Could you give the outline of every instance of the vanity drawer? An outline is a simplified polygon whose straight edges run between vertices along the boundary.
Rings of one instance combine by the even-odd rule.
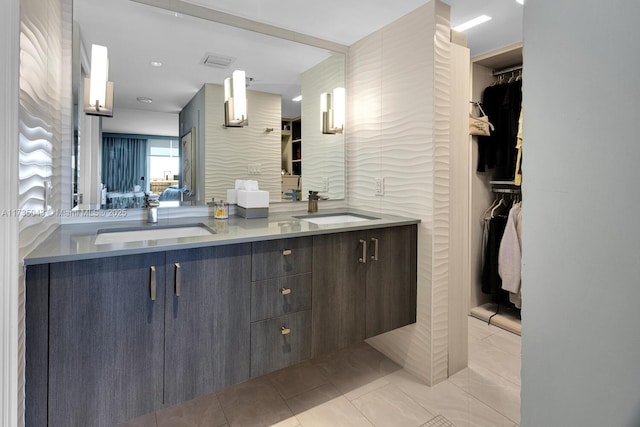
[[[251,377],[256,377],[291,365],[310,357],[311,347],[311,314],[310,309],[295,313],[257,322],[251,323]]]
[[[282,315],[299,311],[311,309],[311,293],[312,277],[311,272],[299,275],[287,276],[260,281],[252,282],[251,287],[251,317],[252,321],[257,321],[277,317]]]
[[[256,281],[289,275],[293,275],[311,272],[312,260],[312,237],[304,237],[300,238],[284,239],[270,241],[254,242],[252,245],[252,281]]]

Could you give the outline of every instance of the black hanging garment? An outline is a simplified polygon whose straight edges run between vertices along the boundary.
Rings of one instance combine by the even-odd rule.
[[[502,288],[502,281],[498,272],[498,260],[499,248],[506,225],[508,217],[507,215],[496,215],[490,219],[489,224],[488,236],[485,249],[484,263],[482,268],[481,287],[483,293],[493,295],[497,297],[497,301],[502,301],[505,297],[508,302],[508,294]]]
[[[518,128],[518,123],[522,98],[522,81],[516,80],[509,83],[502,83],[487,87],[484,91],[482,101],[483,109],[496,129],[488,137],[478,136],[478,144],[479,152],[477,168],[477,172],[484,172],[488,169],[494,169],[493,179],[510,181],[514,179],[517,151],[516,147]]]

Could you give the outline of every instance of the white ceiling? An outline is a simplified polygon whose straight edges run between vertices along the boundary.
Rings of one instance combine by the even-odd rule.
[[[93,42],[109,47],[110,79],[115,82],[115,112],[120,108],[177,113],[205,83],[220,83],[235,69],[243,69],[255,80],[249,84],[251,89],[283,94],[283,117],[295,117],[297,106],[287,101],[299,93],[300,74],[328,56],[328,51],[227,26],[192,17],[175,14],[129,0],[74,0],[74,20],[80,23],[82,38],[88,50]],[[422,5],[426,0],[338,0],[308,1],[294,0],[188,0],[194,4],[346,45],[351,44]],[[514,0],[446,0],[451,6],[452,27],[481,14],[492,16],[492,20],[466,32],[472,57],[522,40],[522,6]],[[200,65],[206,52],[226,55],[237,59],[228,69],[221,70]],[[136,97],[153,98],[153,104],[141,104]],[[151,60],[163,62],[162,68],[150,67]]]
[[[186,0],[191,3],[306,34],[343,44],[350,45],[364,37],[423,5],[428,0],[325,0],[321,1],[279,0]],[[467,31],[468,43],[472,56],[484,53],[522,41],[522,6],[514,0],[442,0],[451,6],[451,19],[452,27],[483,14],[491,16],[493,20]]]

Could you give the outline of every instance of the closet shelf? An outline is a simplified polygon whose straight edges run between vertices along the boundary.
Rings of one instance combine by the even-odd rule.
[[[501,328],[521,336],[521,322],[519,310],[514,308],[501,305],[498,314],[495,314],[498,307],[496,303],[487,303],[470,310],[470,315],[488,323],[491,318],[490,324]]]

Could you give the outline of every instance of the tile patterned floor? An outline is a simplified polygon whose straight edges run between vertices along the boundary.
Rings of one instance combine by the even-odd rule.
[[[361,426],[392,427],[517,427],[520,421],[520,337],[471,317],[469,321],[469,367],[433,387],[428,387],[377,351],[364,343],[245,382],[215,393],[138,418],[119,427],[258,427],[262,426],[291,427]]]

